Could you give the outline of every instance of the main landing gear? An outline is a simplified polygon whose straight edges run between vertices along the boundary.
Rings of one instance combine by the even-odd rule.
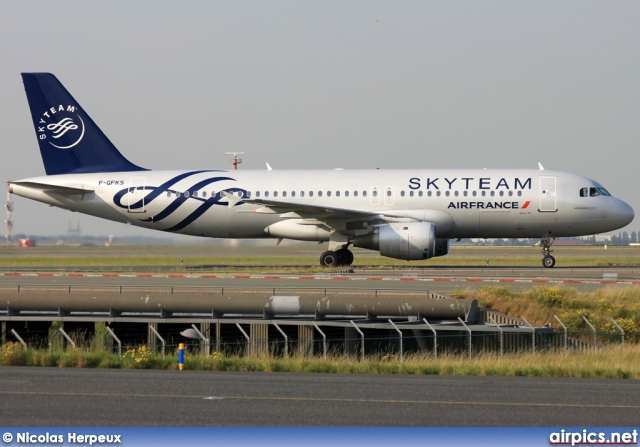
[[[321,255],[320,260],[320,265],[324,267],[330,267],[349,266],[353,263],[354,259],[353,253],[349,250],[345,248],[334,251],[326,251]]]
[[[551,247],[555,241],[555,237],[550,238],[545,238],[541,239],[542,253],[543,254],[542,265],[547,268],[551,268],[555,266],[555,259],[550,253],[552,252]]]

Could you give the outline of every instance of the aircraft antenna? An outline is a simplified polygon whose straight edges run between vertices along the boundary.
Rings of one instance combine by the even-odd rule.
[[[236,156],[240,155],[244,155],[246,153],[244,152],[225,152],[226,155],[233,155],[233,158],[229,160],[233,166],[233,170],[237,170],[238,165],[242,163],[242,159],[240,159]]]
[[[7,200],[5,205],[7,212],[7,216],[5,221],[6,227],[5,234],[6,246],[12,246],[12,233],[13,223],[12,219],[13,203],[11,193],[8,189],[7,194]]]

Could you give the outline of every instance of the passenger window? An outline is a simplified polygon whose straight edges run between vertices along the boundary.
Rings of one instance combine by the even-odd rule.
[[[354,197],[357,197],[358,195],[358,191],[354,191]]]
[[[318,191],[318,197],[322,197],[322,191]]]
[[[345,191],[345,196],[348,197],[349,195],[349,191]]]
[[[185,191],[184,193],[184,197],[187,198],[191,195],[190,194],[189,191]]]
[[[430,198],[432,195],[432,191],[428,191],[427,194]]]
[[[309,191],[309,197],[313,197],[314,193],[313,195],[313,191]]]
[[[414,195],[414,191],[410,191],[409,193],[410,197],[413,197]]]
[[[445,196],[449,197],[450,195],[450,191],[446,191],[445,194]]]
[[[172,194],[171,191],[168,191],[167,193],[167,197],[171,197]]]
[[[588,197],[589,193],[589,188],[587,187],[585,187],[580,189],[580,197]]]
[[[517,195],[520,196],[522,196],[522,191],[518,191]]]
[[[245,195],[248,199],[249,198],[251,197],[251,192],[249,191],[247,191]]]
[[[365,191],[367,190],[363,191],[363,197],[367,197],[367,191]]]
[[[327,197],[331,197],[331,191],[327,191]]]
[[[404,197],[405,195],[405,191],[401,191],[400,195],[402,196],[400,197]]]
[[[340,191],[336,191],[336,197],[340,197]]]
[[[495,191],[491,191],[490,194],[490,196],[493,196],[491,197],[495,196]]]
[[[473,190],[475,191],[472,191],[472,196],[475,196],[473,197],[477,196],[477,191]]]
[[[196,191],[193,192],[193,197],[198,197],[198,192]]]
[[[304,191],[300,191],[300,197],[304,197],[304,193],[305,195]]]
[[[259,198],[260,196],[260,192],[258,191],[256,191],[256,198]]]
[[[377,189],[376,191],[375,189],[372,193],[373,197],[377,197],[378,195]]]
[[[269,197],[269,192],[267,191],[265,191],[264,195],[265,197]]]
[[[292,191],[291,193],[291,197],[295,197],[296,194],[295,191]]]
[[[418,194],[421,198],[423,195],[423,191],[419,191]]]
[[[437,191],[436,194],[439,198],[441,194],[441,192],[439,191]]]
[[[469,192],[465,190],[464,192],[463,190],[463,196],[466,197],[467,197],[468,193]]]
[[[508,194],[510,197],[513,196],[513,191],[509,191]]]
[[[278,192],[276,191],[274,191],[273,196],[273,197],[277,197],[278,196]]]

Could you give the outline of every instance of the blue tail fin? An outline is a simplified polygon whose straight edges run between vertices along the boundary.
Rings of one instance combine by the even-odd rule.
[[[22,76],[45,168],[47,175],[75,173],[137,171],[146,170],[131,163],[122,155],[54,75],[47,73],[23,73]]]

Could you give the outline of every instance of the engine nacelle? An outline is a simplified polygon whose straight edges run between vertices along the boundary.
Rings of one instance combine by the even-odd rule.
[[[450,239],[442,238],[438,238],[437,240],[436,238],[435,248],[435,252],[434,257],[443,256],[448,254],[449,253],[450,245]]]
[[[375,250],[379,251],[381,255],[397,259],[410,260],[415,260],[426,259],[436,256],[436,239],[435,235],[436,225],[429,222],[411,222],[409,223],[391,223],[380,226],[375,232],[360,236],[356,236],[353,240],[353,245],[357,247]]]

